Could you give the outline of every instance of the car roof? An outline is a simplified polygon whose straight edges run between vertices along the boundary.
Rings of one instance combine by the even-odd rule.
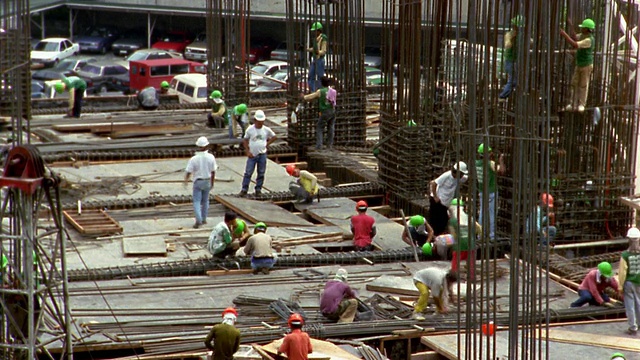
[[[287,65],[289,64],[285,61],[275,60],[265,60],[267,61],[262,61],[256,64],[257,65],[273,66],[276,65]]]
[[[112,61],[99,61],[95,62],[88,63],[87,66],[91,65],[92,66],[100,67],[111,66],[116,66],[125,67],[120,64],[113,63]]]
[[[57,42],[66,40],[71,41],[70,39],[64,38],[53,37],[51,38],[46,38],[39,41],[50,42]]]
[[[198,85],[202,85],[206,86],[207,82],[207,78],[206,75],[198,73],[190,73],[186,74],[182,74],[176,75],[173,79],[184,81],[189,81],[194,82]]]

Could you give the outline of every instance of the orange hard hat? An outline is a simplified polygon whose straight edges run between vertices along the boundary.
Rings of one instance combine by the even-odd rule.
[[[550,207],[553,207],[554,200],[553,196],[547,193],[542,193],[541,196],[540,200],[541,198],[542,203]]]
[[[368,205],[366,201],[362,200],[361,200],[357,202],[356,207],[357,210],[362,210],[368,208]]]
[[[237,317],[238,315],[237,310],[233,307],[227,307],[222,313],[223,318],[227,313],[230,313],[236,316]]]
[[[300,314],[296,313],[292,313],[289,318],[288,320],[288,324],[290,328],[293,325],[298,325],[302,326],[304,324],[304,320]]]
[[[286,171],[290,176],[294,176],[293,175],[296,169],[296,166],[292,164],[286,166]]]

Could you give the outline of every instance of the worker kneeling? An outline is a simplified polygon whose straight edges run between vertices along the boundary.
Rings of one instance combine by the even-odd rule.
[[[264,222],[257,222],[254,227],[254,234],[248,240],[244,248],[244,253],[251,256],[251,266],[254,274],[261,272],[266,275],[269,274],[270,269],[274,266],[276,259],[274,251],[272,247],[272,240],[271,236],[266,234],[267,226]]]
[[[439,314],[444,314],[448,313],[447,299],[452,300],[452,289],[453,283],[458,281],[457,273],[453,271],[439,268],[426,268],[415,273],[413,278],[414,283],[420,294],[419,298],[414,307],[414,311],[413,318],[424,321],[424,317],[421,315],[428,305],[429,296],[433,295],[435,305],[436,309]]]
[[[308,171],[298,169],[295,165],[291,164],[286,167],[286,172],[295,178],[289,184],[289,191],[295,196],[298,203],[302,203],[309,204],[313,202],[313,198],[318,194],[319,188],[317,184],[317,177]]]
[[[353,322],[357,312],[357,294],[347,283],[348,272],[344,269],[339,269],[336,273],[334,279],[327,282],[321,296],[320,305],[320,310],[325,317],[331,320],[337,320],[338,323],[349,323]]]

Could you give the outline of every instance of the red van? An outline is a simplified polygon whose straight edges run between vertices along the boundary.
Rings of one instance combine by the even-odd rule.
[[[138,61],[130,61],[129,74],[129,86],[132,92],[138,91],[150,86],[159,89],[162,81],[170,82],[175,75],[190,73],[206,73],[206,68],[202,63],[181,59],[169,58],[171,59],[161,59]]]

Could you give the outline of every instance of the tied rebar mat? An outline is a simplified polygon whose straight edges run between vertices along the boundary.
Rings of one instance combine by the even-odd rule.
[[[306,0],[286,0],[286,35],[289,64],[295,65],[289,67],[289,79],[298,79],[287,87],[288,115],[288,143],[302,151],[304,147],[316,145],[316,127],[320,113],[317,100],[305,102],[299,107],[301,94],[308,94],[313,90],[309,85],[309,68],[311,61],[311,52],[306,50],[312,47],[316,36],[315,31],[309,31],[314,23],[322,23],[322,31],[327,37],[327,53],[324,57],[325,65],[325,75],[331,78],[331,84],[338,92],[335,110],[335,139],[333,145],[344,146],[364,146],[366,136],[366,98],[364,65],[362,60],[365,44],[364,30],[365,0],[319,2]],[[325,128],[324,135],[326,139],[328,132]]]

